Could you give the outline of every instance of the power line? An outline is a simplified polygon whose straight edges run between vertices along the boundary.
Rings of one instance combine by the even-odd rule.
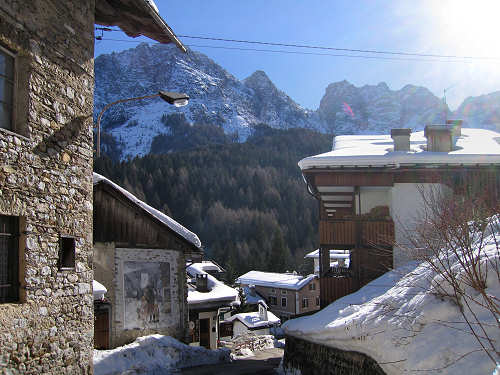
[[[324,50],[350,52],[376,54],[396,55],[422,57],[433,58],[460,59],[477,60],[489,60],[500,61],[500,57],[478,56],[466,56],[454,55],[436,54],[416,53],[400,51],[391,51],[369,50],[349,48],[329,47],[304,44],[294,44],[245,40],[220,38],[200,36],[184,35],[177,35],[178,37],[183,38],[217,41],[233,43],[237,43],[252,44],[274,46],[297,48]],[[118,32],[122,30],[106,28],[104,31],[111,31]],[[102,30],[102,28],[97,28],[98,30]]]
[[[453,60],[449,59],[445,60],[434,58],[413,58],[378,56],[355,55],[345,54],[320,53],[318,52],[292,51],[285,50],[265,49],[220,46],[190,44],[184,44],[189,47],[206,48],[243,51],[276,53],[287,54],[305,55],[324,56],[356,58],[378,60],[401,61],[433,62],[452,63],[474,63],[469,60]],[[108,38],[99,38],[98,41],[113,41],[139,44],[144,42],[139,41]],[[159,43],[151,43],[154,44],[161,44]]]

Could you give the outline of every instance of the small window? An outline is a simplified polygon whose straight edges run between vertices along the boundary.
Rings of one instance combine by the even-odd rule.
[[[269,303],[272,305],[277,305],[277,298],[274,296],[270,296],[269,299]]]
[[[316,306],[320,306],[320,298],[318,297],[316,297]]]
[[[281,300],[281,305],[282,307],[286,307],[287,305],[287,299],[286,297],[282,297]]]
[[[16,302],[19,298],[19,290],[18,275],[19,265],[18,254],[19,222],[18,217],[10,216],[0,215],[0,303]]]
[[[314,282],[311,282],[309,285],[309,290],[316,290],[316,287]]]
[[[308,305],[308,300],[307,298],[303,298],[302,305],[303,308],[308,308],[309,304]]]
[[[272,295],[273,294],[277,293],[276,292],[276,291],[273,287],[271,290]]]
[[[12,130],[13,126],[14,99],[14,84],[15,80],[14,71],[15,61],[14,56],[9,53],[0,47],[0,128]]]
[[[287,290],[283,290],[282,289],[281,294],[287,294]]]
[[[69,237],[61,236],[60,240],[59,259],[59,269],[75,269],[75,238]]]

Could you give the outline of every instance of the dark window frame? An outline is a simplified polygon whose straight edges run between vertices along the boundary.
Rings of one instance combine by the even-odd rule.
[[[0,303],[8,303],[19,302],[19,289],[20,285],[19,280],[19,238],[20,234],[19,225],[19,216],[4,215],[0,215]]]
[[[12,76],[4,75],[0,70],[0,79],[4,79],[12,86],[10,94],[12,100],[10,104],[9,123],[4,126],[0,121],[0,129],[15,132],[16,115],[15,111],[16,107],[16,98],[17,64],[17,55],[13,52],[5,48],[0,45],[0,54],[4,55],[12,59]],[[4,107],[4,102],[0,99],[0,106]],[[0,85],[0,93],[2,90],[4,86]]]
[[[287,297],[281,297],[281,307],[287,307]]]
[[[309,307],[309,303],[308,298],[303,298],[302,303],[302,308],[307,308]]]
[[[72,236],[60,234],[59,239],[58,266],[59,271],[68,271],[75,270],[76,264],[76,237]]]

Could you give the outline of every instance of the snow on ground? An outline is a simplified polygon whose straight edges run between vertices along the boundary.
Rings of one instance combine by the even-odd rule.
[[[320,344],[344,350],[362,352],[376,360],[388,375],[394,375],[409,372],[418,372],[428,374],[492,374],[495,367],[492,362],[480,348],[478,341],[471,333],[456,303],[442,292],[449,293],[451,289],[442,276],[434,274],[426,263],[413,263],[389,272],[368,284],[357,292],[339,299],[316,314],[291,320],[282,325],[286,334]],[[496,350],[500,347],[500,331],[498,327],[498,317],[478,305],[473,305],[473,311],[483,323],[485,330],[494,341]],[[488,262],[487,293],[500,298],[500,284],[498,276],[498,263]],[[493,238],[489,237],[481,259],[484,265],[487,258],[498,261],[499,255]],[[451,268],[463,277],[457,258],[452,258]],[[469,287],[465,287],[470,296],[480,297],[479,293]],[[440,286],[441,292],[437,291],[436,286]]]
[[[259,310],[255,312],[241,313],[234,315],[230,318],[225,321],[231,322],[237,319],[247,327],[252,328],[267,327],[271,325],[275,325],[280,323],[280,319],[274,315],[271,311],[267,311],[267,320],[262,320]]]
[[[146,374],[151,375],[159,374],[166,375],[176,372],[177,369],[208,364],[213,364],[225,362],[230,362],[230,350],[224,348],[216,350],[211,350],[200,347],[189,346],[178,341],[172,337],[159,335],[152,335],[137,338],[133,343],[111,350],[94,350],[94,375],[117,375],[121,374],[132,375]]]

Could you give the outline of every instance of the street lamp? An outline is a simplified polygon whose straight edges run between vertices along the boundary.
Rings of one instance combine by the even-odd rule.
[[[112,106],[116,104],[130,101],[146,99],[158,97],[170,104],[176,106],[174,107],[179,107],[187,105],[189,100],[189,95],[182,93],[171,92],[165,91],[160,91],[156,94],[148,95],[145,96],[121,99],[108,104],[102,109],[98,116],[96,127],[97,127],[97,147],[96,151],[97,157],[100,157],[100,141],[101,129],[100,124],[102,116],[105,111]]]

